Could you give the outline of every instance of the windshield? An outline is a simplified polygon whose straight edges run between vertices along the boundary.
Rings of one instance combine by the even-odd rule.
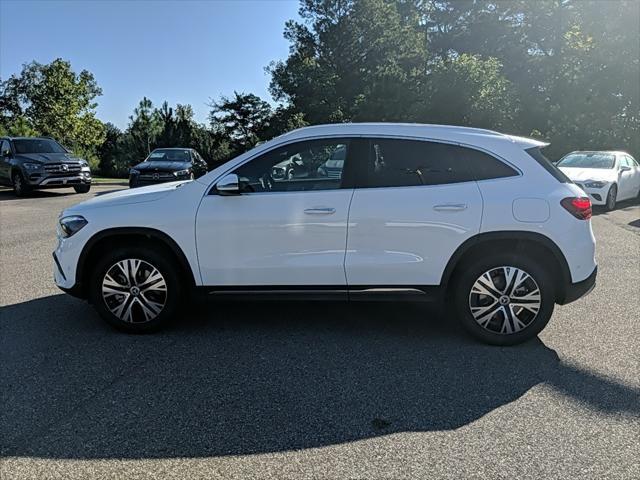
[[[568,155],[558,162],[557,166],[561,167],[576,168],[586,168],[609,169],[613,168],[615,162],[615,158],[613,154],[599,153],[579,153]]]
[[[59,144],[53,140],[49,139],[16,139],[12,141],[17,154],[46,153],[67,153],[67,151]]]
[[[146,160],[147,161],[167,161],[186,162],[190,162],[190,155],[188,150],[166,149],[157,149],[152,152]]]

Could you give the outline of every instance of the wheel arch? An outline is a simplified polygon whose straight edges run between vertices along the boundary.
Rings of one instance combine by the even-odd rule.
[[[154,244],[166,250],[174,259],[179,268],[179,273],[191,288],[195,286],[195,276],[187,258],[180,246],[167,234],[157,229],[146,227],[118,227],[103,230],[96,233],[85,244],[79,257],[76,270],[76,278],[74,292],[82,298],[87,298],[88,291],[87,286],[90,268],[101,251],[107,247],[112,250],[115,246],[132,244],[143,245]]]
[[[451,257],[443,273],[441,280],[441,285],[447,286],[459,268],[476,255],[485,255],[493,253],[504,253],[525,254],[539,259],[550,267],[555,281],[554,289],[557,302],[561,303],[566,295],[566,287],[571,284],[571,275],[567,260],[561,250],[551,239],[540,233],[521,231],[502,231],[500,232],[489,232],[478,234],[468,239],[459,246]]]

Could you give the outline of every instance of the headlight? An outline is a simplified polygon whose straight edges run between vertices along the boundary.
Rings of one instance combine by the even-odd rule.
[[[82,167],[87,167],[89,166],[87,161],[81,159],[80,162],[79,162]]]
[[[59,220],[59,230],[60,234],[63,238],[67,238],[73,235],[83,228],[88,222],[84,217],[77,215],[70,216],[64,217]]]
[[[141,173],[137,170],[132,168],[131,170],[130,168],[130,175],[138,175]]]
[[[42,166],[42,164],[38,163],[24,163],[23,166],[28,170],[39,170]]]
[[[181,170],[173,172],[173,175],[177,177],[181,176],[185,176],[191,174],[190,169],[183,169],[185,170]]]
[[[607,183],[608,182],[598,181],[593,181],[585,183],[585,186],[589,188],[600,188],[604,187]]]

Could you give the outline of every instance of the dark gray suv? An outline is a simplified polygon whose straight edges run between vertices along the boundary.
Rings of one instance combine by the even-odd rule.
[[[73,187],[77,193],[85,193],[90,190],[91,182],[91,173],[88,164],[85,160],[75,157],[67,150],[53,139],[45,137],[2,137],[0,141],[0,184],[11,186],[17,196],[24,196],[34,189]]]

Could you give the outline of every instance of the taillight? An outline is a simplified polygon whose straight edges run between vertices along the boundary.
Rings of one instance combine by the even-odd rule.
[[[575,217],[581,220],[589,220],[592,216],[592,207],[590,199],[587,197],[568,197],[561,200],[561,205],[570,213]]]

